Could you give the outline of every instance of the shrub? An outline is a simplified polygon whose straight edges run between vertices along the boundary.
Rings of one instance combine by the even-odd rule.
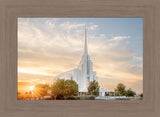
[[[88,95],[86,96],[80,96],[80,99],[83,100],[95,100],[95,96],[93,95]]]
[[[66,99],[68,100],[80,100],[80,96],[71,96]]]
[[[46,97],[48,98],[44,98],[44,100],[52,100],[52,97]]]

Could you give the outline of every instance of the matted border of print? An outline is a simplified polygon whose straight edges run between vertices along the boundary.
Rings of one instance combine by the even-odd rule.
[[[27,0],[29,1],[21,0],[22,1],[17,0],[11,1],[7,0],[3,0],[0,5],[0,48],[1,52],[0,73],[0,90],[2,95],[0,95],[0,116],[7,117],[29,117],[27,116],[35,117],[46,116],[75,117],[95,117],[99,116],[104,117],[108,116],[113,117],[151,117],[149,116],[158,117],[160,114],[159,110],[160,108],[160,94],[159,90],[160,88],[159,81],[160,83],[159,75],[160,77],[159,69],[160,65],[159,64],[159,44],[160,42],[158,38],[160,36],[159,32],[160,28],[159,22],[160,18],[159,11],[160,9],[158,1],[147,0],[145,1],[140,0],[132,1],[127,0],[111,1],[107,0],[91,1],[90,0],[78,1],[70,0],[66,2],[65,0],[60,1],[56,0],[37,1]],[[66,100],[47,101],[39,100],[40,101],[34,100],[30,101],[26,100],[17,100],[17,36],[17,17],[143,17],[143,59],[143,89],[144,96],[143,100],[139,101],[127,101],[123,100],[115,101],[111,100],[107,101],[103,100],[82,100],[78,101]]]

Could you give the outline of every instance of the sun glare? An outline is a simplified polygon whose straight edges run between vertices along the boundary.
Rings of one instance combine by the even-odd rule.
[[[32,92],[35,86],[31,86],[29,88]]]

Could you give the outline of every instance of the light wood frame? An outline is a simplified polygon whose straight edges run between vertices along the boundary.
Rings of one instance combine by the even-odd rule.
[[[11,0],[0,0],[0,117],[29,117],[73,117],[114,117],[160,117],[160,61],[160,32],[160,0],[76,0]],[[115,101],[111,100],[88,100],[90,101],[82,100],[77,101],[55,100],[48,101],[39,100],[31,101],[21,100],[17,100],[17,35],[17,17],[143,17],[143,88],[144,96],[143,100],[139,101],[125,101],[119,100]]]

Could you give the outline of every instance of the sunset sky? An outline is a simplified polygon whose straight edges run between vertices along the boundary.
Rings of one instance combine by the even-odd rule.
[[[126,85],[126,88],[131,88],[138,93],[143,92],[143,19],[141,18],[18,18],[18,91],[29,90],[29,87],[37,84],[38,83],[44,83],[51,84],[54,77],[59,74],[75,68],[77,67],[81,59],[83,53],[84,41],[85,37],[84,32],[85,28],[87,28],[88,45],[88,51],[91,59],[93,63],[93,70],[97,72],[98,79],[100,87],[113,91],[118,83],[122,83]]]

